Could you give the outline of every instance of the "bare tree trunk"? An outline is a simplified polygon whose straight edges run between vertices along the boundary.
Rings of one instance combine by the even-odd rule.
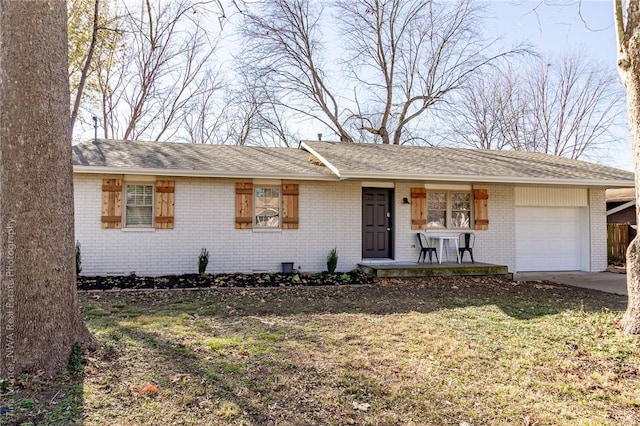
[[[626,4],[626,11],[623,11],[623,0],[614,0],[614,14],[618,48],[618,68],[627,92],[627,102],[629,126],[632,138],[635,174],[636,212],[637,223],[640,223],[640,217],[638,205],[640,198],[640,57],[637,53],[640,48],[640,4],[635,1],[631,1]],[[640,334],[640,241],[636,235],[627,251],[627,274],[628,302],[627,309],[619,325],[626,334]]]
[[[67,61],[66,0],[0,0],[0,163],[0,377],[12,379],[23,372],[44,371],[51,375],[66,371],[73,343],[89,336],[82,323],[78,308],[75,277],[71,145]]]
[[[640,197],[638,180],[640,176],[640,58],[630,62],[631,67],[626,71],[625,82],[627,93],[627,101],[629,125],[632,137],[635,175],[636,179],[636,223],[640,223],[640,217],[637,203]],[[619,325],[626,334],[640,334],[640,241],[637,235],[628,247],[626,264],[627,270],[627,278],[628,300],[627,309]],[[633,46],[640,46],[640,33],[634,39]],[[632,48],[631,52],[635,52],[637,48]]]
[[[640,242],[636,236],[627,249],[627,277],[628,299],[627,309],[619,325],[626,334],[640,334],[640,260],[639,256],[640,252]]]

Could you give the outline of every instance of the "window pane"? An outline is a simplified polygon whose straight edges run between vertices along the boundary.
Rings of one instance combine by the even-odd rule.
[[[256,227],[273,228],[278,228],[280,225],[279,215],[280,207],[280,188],[276,187],[256,187],[255,194],[255,223]]]
[[[452,227],[457,228],[469,228],[470,226],[470,217],[468,213],[466,212],[453,212],[452,217]]]
[[[451,193],[452,206],[451,221],[452,227],[459,228],[470,228],[471,197],[469,193]]]
[[[135,226],[148,227],[152,226],[152,207],[127,206],[126,211],[126,226]]]
[[[446,225],[446,211],[428,211],[427,218],[427,228],[444,228]]]
[[[455,210],[466,210],[466,211],[470,210],[470,193],[451,193],[452,203],[452,209]]]
[[[446,193],[431,193],[431,192],[427,194],[427,210],[446,210]]]
[[[429,192],[427,195],[427,228],[442,228],[446,227],[446,209],[447,201],[446,192]]]
[[[138,227],[151,227],[153,224],[153,185],[127,185],[126,190],[125,224],[125,226]]]

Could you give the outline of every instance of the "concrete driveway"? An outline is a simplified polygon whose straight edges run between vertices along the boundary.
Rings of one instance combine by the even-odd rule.
[[[627,291],[626,274],[622,273],[608,272],[599,272],[595,273],[578,271],[570,272],[526,272],[514,274],[514,281],[548,281],[578,287],[588,288],[621,295],[627,295]]]

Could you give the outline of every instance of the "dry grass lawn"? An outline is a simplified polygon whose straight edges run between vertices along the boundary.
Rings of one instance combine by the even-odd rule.
[[[625,297],[545,283],[517,283],[500,279],[447,278],[382,280],[374,285],[341,287],[100,293],[82,293],[82,311],[101,348],[88,355],[84,372],[51,379],[24,376],[18,384],[3,387],[2,402],[13,410],[0,419],[0,424],[166,425],[624,425],[640,424],[640,340],[623,335],[615,326],[625,306]]]

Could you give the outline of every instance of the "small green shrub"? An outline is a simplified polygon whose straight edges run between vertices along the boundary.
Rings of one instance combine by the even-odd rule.
[[[198,271],[201,276],[205,273],[209,260],[209,253],[207,249],[206,248],[202,248],[200,254],[198,258]]]
[[[79,275],[82,270],[81,259],[81,246],[79,241],[76,242],[75,251],[76,270],[76,274]]]
[[[334,273],[336,269],[338,261],[337,248],[338,247],[334,247],[329,253],[327,257],[327,269],[329,273]]]

